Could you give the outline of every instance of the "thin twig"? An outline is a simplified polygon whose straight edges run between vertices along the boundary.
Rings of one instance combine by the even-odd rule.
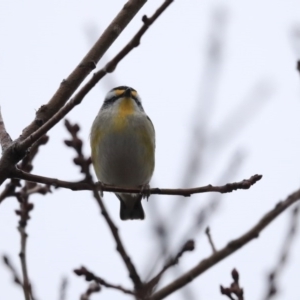
[[[27,233],[26,233],[24,228],[20,226],[19,225],[18,229],[20,233],[21,239],[21,250],[19,254],[19,255],[21,262],[23,278],[23,286],[24,296],[26,300],[30,300],[32,299],[31,294],[31,287],[28,275],[27,265],[26,256],[26,249]]]
[[[287,263],[292,244],[296,235],[298,227],[300,205],[298,204],[291,212],[290,225],[282,246],[281,252],[276,266],[274,268],[270,273],[268,277],[268,284],[267,291],[266,295],[264,299],[267,300],[272,299],[277,294],[279,289],[278,284],[278,279],[283,271]]]
[[[217,263],[230,255],[239,249],[252,240],[258,237],[261,231],[266,227],[279,215],[289,207],[300,199],[300,189],[290,195],[283,201],[279,202],[275,207],[267,213],[248,231],[243,235],[236,239],[230,242],[222,249],[213,254],[207,258],[203,260],[197,265],[177,279],[154,294],[147,300],[157,300],[162,299],[179,289],[190,282],[204,272]]]
[[[74,270],[74,273],[79,276],[84,276],[86,281],[94,281],[98,283],[99,285],[118,290],[126,294],[133,295],[135,295],[134,291],[132,291],[123,287],[119,285],[116,285],[109,283],[103,279],[98,276],[95,275],[86,268],[82,266],[81,268],[77,269]]]
[[[7,257],[9,256],[3,255],[3,262],[7,267],[9,269],[13,276],[13,281],[23,289],[23,284],[18,273],[15,268],[10,261],[11,260]]]
[[[22,285],[24,296],[26,300],[32,300],[34,299],[31,285],[28,274],[28,270],[26,256],[26,250],[27,236],[26,229],[27,223],[30,217],[29,214],[33,208],[33,204],[29,202],[29,196],[35,193],[47,194],[50,190],[50,186],[43,186],[33,183],[26,181],[22,187],[20,181],[13,178],[10,183],[6,185],[6,186],[0,197],[0,202],[6,197],[11,196],[15,196],[19,202],[20,206],[20,209],[16,210],[16,214],[20,217],[19,221],[18,230],[20,234],[20,251],[19,255],[21,263],[22,275],[23,279],[21,284],[21,282],[15,271],[13,272],[16,282],[18,282]],[[31,149],[23,159],[19,166],[20,169],[30,172],[33,168],[32,162],[34,158],[38,152],[40,146],[46,144],[48,140],[48,136],[44,136],[35,143]],[[7,258],[4,258],[4,262],[12,271],[13,269]],[[16,191],[17,186],[22,188],[18,191]]]
[[[4,189],[0,195],[0,204],[4,199],[8,197],[15,196],[15,192],[16,188],[21,186],[20,181],[19,179],[11,179],[9,183],[7,183]]]
[[[47,135],[43,135],[39,140],[32,145],[29,151],[27,151],[27,153],[25,157],[23,158],[21,162],[18,166],[18,168],[28,173],[29,173],[32,171],[33,167],[33,161],[37,154],[39,150],[40,146],[46,145],[47,144],[49,140],[49,136]]]
[[[19,255],[21,263],[23,280],[23,288],[24,296],[26,300],[33,300],[31,285],[28,274],[27,260],[26,253],[27,236],[26,229],[27,223],[30,218],[29,213],[34,208],[33,204],[28,201],[28,195],[26,195],[26,184],[21,191],[21,192],[16,195],[18,200],[20,204],[20,209],[16,210],[16,214],[20,217],[19,223],[18,230],[20,234],[20,251]]]
[[[118,229],[110,217],[95,184],[93,182],[92,177],[90,173],[90,160],[84,157],[82,150],[82,142],[78,136],[79,127],[77,124],[73,125],[66,121],[65,125],[67,129],[71,135],[72,139],[66,142],[67,145],[75,150],[77,154],[77,157],[75,157],[74,162],[81,168],[81,172],[85,174],[84,182],[92,189],[93,195],[99,206],[102,214],[108,225],[110,229],[115,241],[117,246],[116,248],[124,262],[127,269],[129,273],[129,277],[131,278],[135,288],[135,290],[141,289],[143,285],[134,265],[131,260],[125,249],[118,232]]]
[[[192,188],[188,189],[175,189],[155,188],[151,188],[146,192],[150,194],[167,195],[178,195],[186,197],[189,197],[194,194],[212,192],[225,193],[229,193],[241,189],[248,189],[261,179],[263,175],[256,175],[251,176],[249,179],[245,179],[239,182],[229,183],[222,186],[217,186],[209,185],[201,187]],[[87,182],[83,181],[72,182],[60,180],[55,178],[51,178],[27,173],[17,169],[12,172],[12,177],[38,183],[42,183],[54,186],[73,190],[73,191],[84,190],[93,190],[94,186]],[[142,189],[136,188],[124,188],[112,186],[104,185],[100,183],[96,183],[96,187],[98,190],[117,193],[117,192],[128,193],[140,193]]]
[[[7,132],[5,126],[1,111],[1,107],[0,109],[0,141],[2,149],[2,153],[3,152],[12,144],[12,140],[10,136]]]
[[[62,278],[59,291],[59,300],[66,300],[66,292],[68,284],[68,280],[65,276],[64,278]]]
[[[205,231],[205,233],[208,239],[210,245],[212,249],[213,254],[214,253],[218,252],[217,251],[215,247],[214,243],[211,236],[210,229],[208,226]]]
[[[101,291],[101,286],[96,282],[92,282],[88,287],[88,288],[85,292],[85,293],[81,295],[80,300],[89,300],[91,295],[93,294]]]
[[[152,291],[155,286],[157,285],[161,278],[164,273],[171,267],[177,264],[178,264],[179,260],[184,253],[189,251],[193,251],[195,247],[194,241],[192,240],[190,240],[186,242],[181,249],[174,258],[170,258],[168,262],[167,262],[159,273],[155,276],[145,285],[145,289]]]
[[[140,40],[143,35],[152,24],[174,0],[166,0],[157,10],[151,18],[143,17],[144,24],[138,32],[132,39],[111,61],[102,69],[95,73],[93,77],[79,90],[76,95],[49,120],[32,134],[24,140],[17,145],[18,151],[23,151],[29,147],[33,142],[37,140],[43,135],[47,132],[70,112],[76,105],[80,104],[83,99],[91,90],[105,75],[114,71],[120,61],[132,50],[140,44]]]
[[[92,178],[92,177],[89,170],[91,163],[91,159],[89,158],[85,158],[82,152],[82,147],[83,143],[82,141],[77,135],[80,129],[79,125],[77,124],[72,125],[68,120],[65,120],[65,126],[70,134],[72,138],[69,140],[64,140],[64,142],[67,146],[72,148],[76,150],[77,156],[73,161],[76,165],[80,167],[80,172],[85,175],[85,178],[81,181],[86,182],[91,182]]]
[[[43,193],[47,193],[47,187],[41,186],[31,182],[25,181],[24,185],[19,192],[14,193],[20,204],[20,209],[16,210],[16,214],[20,217],[19,223],[18,230],[20,234],[21,244],[19,256],[20,257],[23,279],[23,286],[24,296],[26,300],[34,300],[31,284],[28,273],[27,258],[26,254],[27,238],[28,236],[26,231],[27,223],[30,218],[29,214],[32,209],[33,211],[34,205],[29,202],[29,196],[33,194],[38,192]],[[38,152],[38,148],[42,145],[47,143],[48,137],[44,136],[44,137],[34,144],[33,148],[31,153],[29,152],[22,161],[19,167],[25,170],[31,171],[33,168],[32,162],[35,156]]]
[[[233,281],[230,286],[231,287],[227,287],[227,288],[220,285],[220,290],[221,294],[227,296],[229,299],[234,300],[244,300],[244,293],[243,288],[240,287],[239,282],[239,274],[237,270],[235,269],[233,269],[231,273]],[[238,298],[233,298],[232,294],[233,295],[234,295]]]
[[[95,188],[93,192],[94,197],[96,200],[100,208],[101,212],[107,223],[110,229],[115,241],[117,246],[116,249],[119,253],[125,264],[129,273],[129,277],[130,277],[134,285],[136,291],[142,289],[143,285],[143,284],[137,272],[135,267],[125,249],[118,232],[118,229],[112,220],[108,213],[105,206],[99,193]]]
[[[40,146],[47,144],[49,137],[46,134],[35,143],[33,145],[27,153],[26,155],[18,166],[19,169],[28,173],[32,171],[33,167],[33,161],[37,154]],[[26,188],[22,187],[22,194],[28,196],[37,193],[45,195],[47,193],[51,192],[50,185],[46,184],[47,185],[41,185],[31,182],[25,182]],[[11,179],[11,180],[5,187],[5,188],[0,195],[0,204],[6,197],[17,196],[20,192],[16,191],[17,188],[22,186],[19,179]]]

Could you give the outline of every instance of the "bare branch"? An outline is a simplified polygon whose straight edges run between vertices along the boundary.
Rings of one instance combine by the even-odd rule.
[[[222,295],[226,295],[229,299],[235,300],[244,300],[244,293],[243,288],[240,287],[239,282],[239,274],[237,270],[235,269],[233,269],[231,274],[233,279],[233,281],[230,286],[231,287],[226,288],[221,285],[220,286],[220,291]],[[233,298],[232,294],[233,295],[234,295],[238,298]]]
[[[192,188],[188,189],[177,189],[155,188],[149,188],[149,194],[168,195],[178,195],[186,197],[189,197],[194,194],[212,192],[225,193],[229,193],[235,190],[244,189],[248,189],[261,179],[263,175],[256,175],[251,176],[249,179],[245,179],[239,182],[229,183],[222,186],[217,186],[209,185],[201,187]],[[53,178],[45,177],[24,172],[16,168],[12,173],[11,177],[38,183],[42,183],[54,186],[73,190],[73,191],[84,190],[93,190],[94,186],[89,183],[85,181],[70,182],[57,179]],[[118,193],[116,192],[129,193],[140,193],[142,189],[136,188],[124,188],[106,185],[104,185],[99,182],[96,184],[96,188],[101,191],[111,192]]]
[[[27,236],[26,230],[27,222],[29,219],[29,213],[33,208],[33,204],[28,202],[28,196],[21,193],[17,196],[17,197],[20,203],[20,210],[16,210],[16,214],[20,216],[19,227],[18,225],[18,230],[20,234],[21,242],[21,247],[19,255],[21,263],[23,279],[23,286],[24,296],[26,300],[31,300],[33,299],[32,295],[31,284],[29,279],[28,272],[26,256],[26,245],[28,234]]]
[[[49,140],[49,136],[48,135],[44,135],[36,142],[35,142],[27,153],[25,157],[23,158],[21,162],[18,166],[20,169],[28,173],[29,173],[32,171],[33,167],[32,163],[39,150],[39,147],[47,144]]]
[[[86,281],[94,281],[103,286],[114,289],[118,290],[126,294],[135,295],[135,293],[134,292],[119,285],[116,285],[109,283],[103,279],[95,275],[86,268],[82,266],[80,269],[76,269],[75,268],[74,273],[79,276],[84,276]]]
[[[85,293],[81,295],[80,300],[89,300],[91,295],[93,294],[101,291],[101,287],[98,283],[94,282],[92,282],[89,286]]]
[[[1,111],[1,107],[0,109],[0,141],[2,149],[2,153],[3,152],[12,144],[12,140],[9,134],[7,133],[3,119]]]
[[[7,267],[9,269],[13,276],[13,281],[23,289],[23,284],[15,268],[10,261],[11,260],[7,257],[9,256],[3,255],[3,262]]]
[[[289,196],[283,201],[279,202],[274,208],[263,216],[258,222],[255,226],[254,226],[242,236],[230,242],[222,249],[207,258],[203,260],[197,265],[193,268],[171,283],[157,292],[148,299],[150,300],[157,300],[162,299],[167,296],[179,289],[190,282],[195,278],[226,257],[230,255],[242,247],[253,239],[258,237],[261,231],[266,227],[279,215],[289,207],[300,199],[300,189]]]
[[[15,195],[20,205],[20,209],[16,210],[16,214],[20,217],[19,223],[18,230],[20,234],[21,242],[21,247],[19,255],[21,263],[23,279],[23,286],[24,296],[26,300],[34,300],[31,284],[28,273],[27,258],[26,254],[27,238],[28,236],[26,231],[27,223],[30,218],[29,213],[34,207],[33,203],[29,203],[29,196],[35,193],[46,193],[49,191],[49,187],[40,186],[35,183],[25,182],[24,185],[19,192],[16,192]],[[49,137],[45,136],[34,144],[33,147],[32,152],[28,152],[27,154],[20,164],[20,168],[30,171],[33,169],[32,161],[37,153],[40,145],[47,143]]]
[[[141,289],[143,286],[143,284],[137,272],[135,267],[127,253],[124,247],[118,232],[118,228],[116,226],[113,222],[106,209],[101,197],[96,189],[94,189],[93,192],[94,197],[96,200],[100,208],[101,212],[107,223],[109,227],[117,245],[116,249],[119,253],[125,264],[129,273],[129,277],[132,279],[134,286],[137,291]]]
[[[192,221],[191,225],[181,234],[181,238],[176,237],[181,244],[186,238],[192,239],[200,232],[207,223],[209,218],[211,218],[219,206],[223,194],[211,193],[206,201],[205,206],[200,208],[195,214],[195,218]],[[155,213],[151,213],[155,219],[153,223],[156,235],[159,239],[161,251],[161,255],[157,258],[155,263],[150,262],[151,265],[149,275],[145,278],[151,278],[151,274],[156,268],[159,260],[164,260],[168,252],[170,236],[174,230],[174,226],[180,226],[178,223],[172,222],[168,225],[169,229],[166,226],[165,218],[160,217],[160,212],[156,206],[154,201],[149,208],[155,209]],[[245,155],[242,155],[242,151],[239,150],[234,152],[228,164],[217,180],[220,183],[225,182],[231,178],[235,177],[235,176],[243,161]],[[197,299],[197,296],[194,296],[191,288],[185,288],[182,292],[184,299]],[[178,265],[173,269],[175,278],[181,275],[182,273],[180,265]]]
[[[278,280],[283,270],[287,263],[292,244],[292,242],[293,242],[297,232],[300,206],[299,207],[299,203],[291,212],[290,225],[286,236],[284,242],[283,242],[281,251],[277,264],[274,268],[270,273],[268,277],[268,289],[266,295],[264,299],[267,300],[272,299],[277,294],[279,289],[278,284]]]
[[[97,76],[101,76],[101,78],[108,73],[110,73],[114,71],[120,61],[130,52],[136,47],[138,47],[141,41],[142,37],[149,28],[156,20],[168,7],[174,0],[165,0],[163,4],[159,7],[153,15],[153,16],[149,18],[145,15],[143,16],[142,20],[144,24],[141,28],[126,46],[101,70],[96,73],[95,75]],[[103,76],[102,73],[106,73]]]
[[[16,188],[21,186],[20,184],[20,180],[18,179],[11,179],[9,183],[7,183],[4,189],[0,195],[0,204],[4,199],[8,197],[15,196],[15,192]]]
[[[152,290],[158,283],[164,273],[171,267],[177,264],[178,264],[179,260],[184,253],[188,251],[193,251],[195,247],[194,242],[193,240],[190,240],[186,242],[181,249],[174,258],[170,258],[169,260],[158,274],[147,283],[145,289],[150,290]]]
[[[26,155],[18,166],[22,170],[26,172],[30,172],[33,168],[32,162],[37,154],[40,146],[44,145],[48,142],[49,138],[47,135],[45,135],[35,143],[33,145],[27,153]],[[27,195],[27,196],[35,193],[44,194],[51,192],[50,185],[39,185],[35,183],[31,183],[27,182],[26,185],[26,189],[22,188],[22,193]],[[11,179],[11,181],[7,184],[5,188],[2,192],[0,196],[0,203],[7,197],[13,196],[17,196],[18,192],[16,192],[17,187],[21,187],[20,180],[18,179]]]
[[[205,231],[205,235],[206,234],[210,245],[212,249],[212,252],[215,253],[217,252],[211,236],[210,229],[208,226]]]
[[[24,296],[26,300],[30,300],[33,298],[29,295],[31,295],[31,287],[28,275],[27,267],[26,254],[26,249],[27,233],[26,233],[24,228],[20,227],[18,228],[21,236],[21,250],[19,254],[19,255],[21,262],[23,278],[23,282],[24,282],[23,286]]]
[[[29,202],[29,196],[35,193],[47,194],[50,190],[50,186],[43,186],[35,183],[29,182],[25,182],[21,189],[19,191],[15,191],[17,187],[21,187],[20,180],[12,179],[10,183],[6,185],[6,186],[0,197],[0,202],[6,197],[11,196],[15,196],[19,202],[20,206],[20,209],[16,210],[16,214],[20,217],[19,222],[18,230],[20,234],[21,243],[19,256],[21,263],[23,280],[22,283],[7,258],[3,258],[5,263],[12,271],[15,277],[15,281],[21,284],[23,289],[25,300],[34,300],[31,284],[29,278],[26,257],[26,248],[27,236],[26,229],[27,223],[30,218],[29,213],[33,208],[33,204]],[[28,151],[26,155],[23,159],[21,163],[19,164],[19,168],[25,171],[30,172],[33,168],[32,162],[34,158],[38,152],[40,146],[45,144],[49,141],[47,136],[44,136],[32,146],[31,151]]]
[[[0,185],[9,177],[10,173],[13,169],[14,165],[24,157],[28,148],[58,122],[57,113],[63,106],[68,107],[65,104],[70,97],[94,68],[103,55],[116,39],[140,9],[146,2],[146,0],[129,0],[127,2],[119,13],[103,33],[95,44],[79,64],[67,78],[67,79],[63,81],[57,91],[46,105],[42,105],[36,114],[34,121],[24,129],[22,135],[5,151],[0,160]],[[52,125],[46,122],[51,119],[56,121]],[[39,130],[40,126],[44,129]]]
[[[111,61],[102,69],[95,73],[93,76],[65,106],[60,109],[56,114],[43,125],[32,134],[23,141],[20,142],[17,146],[19,151],[23,151],[29,147],[33,142],[37,140],[43,135],[49,131],[49,130],[69,113],[76,105],[80,104],[83,99],[90,91],[105,75],[114,71],[120,61],[132,50],[139,45],[141,38],[150,26],[174,0],[166,0],[157,10],[151,18],[143,17],[144,24],[138,32],[132,39]]]
[[[85,175],[85,179],[82,181],[86,182],[90,182],[92,178],[90,171],[91,160],[90,158],[86,158],[83,156],[82,149],[83,142],[82,141],[77,135],[80,129],[79,125],[77,124],[72,125],[68,120],[65,120],[65,125],[72,138],[71,140],[65,140],[64,142],[67,146],[73,148],[76,152],[78,157],[74,158],[73,162],[81,168],[80,172]]]
[[[37,111],[35,120],[26,128],[24,130],[20,140],[25,140],[42,125],[48,121],[67,101],[83,81],[95,67],[104,54],[142,7],[147,1],[145,0],[129,0],[123,7],[118,14],[112,21],[94,45],[78,65],[67,78],[68,79],[63,80],[60,86],[46,106],[45,104]],[[32,144],[31,142],[26,148]]]

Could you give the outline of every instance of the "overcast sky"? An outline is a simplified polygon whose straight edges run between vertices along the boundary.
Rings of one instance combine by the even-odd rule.
[[[176,0],[143,37],[141,45],[124,59],[113,74],[106,77],[68,116],[69,121],[80,123],[85,154],[90,156],[89,133],[92,122],[108,90],[117,85],[130,85],[139,92],[145,110],[152,120],[156,130],[156,166],[151,186],[172,188],[224,183],[243,180],[258,172],[264,178],[249,190],[236,192],[216,198],[211,195],[193,195],[184,210],[180,205],[173,209],[176,197],[166,196],[150,197],[149,202],[143,201],[146,217],[144,221],[122,222],[119,218],[119,202],[113,194],[105,193],[104,199],[110,213],[117,225],[128,252],[144,278],[161,251],[153,230],[156,220],[155,212],[168,223],[171,234],[170,244],[173,251],[187,239],[193,237],[196,243],[196,251],[185,254],[178,270],[168,272],[163,281],[162,286],[212,253],[202,227],[195,236],[189,229],[198,211],[213,201],[218,204],[216,211],[207,221],[217,248],[221,248],[230,240],[239,236],[255,224],[261,216],[289,194],[299,188],[300,178],[300,131],[300,79],[296,69],[296,62],[300,55],[300,2],[295,0],[276,0],[252,1],[224,0],[181,1]],[[0,5],[0,30],[1,42],[0,65],[0,100],[2,114],[8,131],[13,139],[17,138],[23,128],[33,120],[36,110],[50,99],[62,80],[72,71],[126,1],[78,1],[13,1],[1,0]],[[60,189],[45,197],[36,195],[31,198],[35,205],[28,227],[28,259],[29,273],[37,299],[58,299],[59,285],[63,276],[68,277],[67,299],[77,299],[87,286],[87,282],[73,274],[73,269],[83,265],[110,282],[131,287],[127,272],[115,249],[115,244],[94,200],[89,192],[74,192]],[[235,266],[239,271],[247,299],[263,299],[267,285],[267,274],[276,263],[288,229],[291,211],[288,210],[274,222],[255,240],[193,281],[187,291],[192,299],[223,299],[219,291],[219,284],[227,286],[231,283],[230,272]],[[61,121],[50,133],[50,140],[47,146],[42,148],[34,163],[34,173],[66,180],[80,180],[81,176],[72,162],[75,153],[63,145],[63,140],[69,137]],[[20,273],[18,219],[13,211],[19,207],[15,199],[10,198],[0,205],[0,256],[7,253]],[[294,241],[287,265],[279,281],[280,294],[277,299],[300,299],[299,281],[300,251],[299,234]],[[99,68],[117,53],[141,26],[141,18],[144,14],[151,15],[162,1],[153,0],[146,4],[113,45],[97,67]],[[13,282],[10,272],[0,264],[1,299],[23,299],[22,291]],[[185,172],[190,157],[195,152],[199,158],[199,166],[193,179],[187,179]],[[103,288],[102,295],[95,295],[91,299],[125,299],[126,295]],[[170,299],[183,299],[187,295],[177,291]]]

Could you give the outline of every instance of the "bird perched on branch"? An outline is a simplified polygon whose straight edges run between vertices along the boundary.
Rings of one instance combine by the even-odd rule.
[[[155,161],[155,133],[153,125],[150,119],[145,113],[141,103],[141,100],[136,90],[126,86],[120,86],[113,89],[108,93],[100,110],[92,125],[90,142],[92,153],[92,160],[96,175],[101,183],[126,188],[141,188],[141,194],[115,193],[120,202],[120,218],[123,220],[144,219],[145,217],[141,202],[144,189],[149,187],[149,182],[153,174]]]

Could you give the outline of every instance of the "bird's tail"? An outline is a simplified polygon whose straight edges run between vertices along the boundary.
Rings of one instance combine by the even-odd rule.
[[[120,201],[120,219],[123,220],[136,220],[138,219],[143,220],[145,217],[144,211],[141,203],[142,197],[142,195],[138,194],[116,194],[116,195]]]

